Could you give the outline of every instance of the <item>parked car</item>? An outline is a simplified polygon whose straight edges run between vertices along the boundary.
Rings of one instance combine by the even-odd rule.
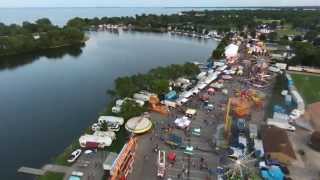
[[[108,129],[109,131],[118,132],[120,129],[120,125],[117,123],[107,123]]]
[[[81,177],[85,174],[84,173],[80,171],[72,171],[71,175]]]
[[[67,162],[72,163],[81,155],[82,151],[81,149],[76,149],[78,150],[73,151],[70,155],[67,161]]]
[[[94,123],[91,127],[92,131],[97,131],[101,129],[101,127],[99,123]]]

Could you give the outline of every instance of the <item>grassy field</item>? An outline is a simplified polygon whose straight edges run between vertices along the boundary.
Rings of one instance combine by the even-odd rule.
[[[320,101],[320,76],[313,75],[295,74],[291,74],[294,81],[294,83],[296,87],[303,97],[306,102],[306,104],[310,104],[315,102]]]
[[[38,180],[62,180],[64,176],[64,174],[62,173],[57,173],[50,172],[46,173],[46,175],[38,178]]]

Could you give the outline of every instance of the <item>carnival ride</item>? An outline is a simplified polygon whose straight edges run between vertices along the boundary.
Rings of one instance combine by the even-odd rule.
[[[132,137],[128,142],[128,143],[124,145],[124,146],[113,165],[112,170],[112,175],[110,180],[119,180],[126,179],[129,173],[131,172],[133,165],[135,157],[135,151],[137,144],[137,139],[134,137]]]
[[[128,120],[126,124],[125,125],[126,130],[132,133],[136,134],[140,134],[144,133],[148,131],[152,128],[152,123],[148,118],[143,115],[142,116],[134,117]]]
[[[150,108],[151,111],[157,112],[164,115],[168,115],[168,108],[164,105],[161,104],[159,99],[158,97],[153,95],[154,96],[150,96],[149,100]]]
[[[251,156],[255,153],[253,152],[251,152],[251,153],[240,156],[239,158],[235,160],[230,158],[228,159],[232,162],[228,164],[223,166],[223,176],[227,178],[228,179],[237,179],[244,180],[246,176],[247,177],[250,176],[254,172],[254,164],[256,161],[256,159]]]
[[[231,134],[232,118],[230,115],[230,112],[234,112],[233,113],[236,118],[244,118],[250,115],[251,111],[253,107],[260,108],[263,106],[263,102],[265,98],[265,94],[260,91],[251,89],[247,89],[249,90],[245,90],[239,91],[241,90],[236,90],[235,96],[228,99],[227,107],[226,108],[224,128],[224,138],[227,145]]]

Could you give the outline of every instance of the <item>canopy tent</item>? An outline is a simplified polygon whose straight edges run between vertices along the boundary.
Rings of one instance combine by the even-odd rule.
[[[197,111],[196,109],[189,109],[191,108],[187,109],[185,113],[187,114],[185,115],[191,116],[195,115]]]
[[[189,126],[190,126],[191,122],[188,118],[189,117],[185,117],[185,116],[181,118],[177,118],[174,122],[176,125],[177,126],[181,128],[185,128]]]
[[[227,58],[231,58],[237,56],[239,48],[240,47],[234,44],[229,44],[225,49],[225,55]]]
[[[277,166],[272,166],[267,170],[265,170],[261,171],[261,176],[266,180],[282,180],[284,179],[284,175],[280,168]]]
[[[198,136],[202,135],[201,134],[201,128],[193,128],[192,130],[192,134]]]
[[[190,90],[193,94],[198,94],[200,92],[199,89],[195,88],[194,88]]]
[[[165,99],[168,100],[173,100],[177,98],[177,94],[176,91],[171,91],[165,95]]]
[[[176,153],[172,151],[170,151],[167,156],[168,160],[173,161],[177,160],[176,159]]]
[[[224,84],[223,86],[223,82],[216,82],[214,83],[213,83],[209,86],[211,87],[219,89],[223,88]]]
[[[209,93],[214,93],[215,92],[214,88],[210,88],[206,91]]]
[[[182,93],[181,96],[185,98],[188,98],[193,95],[193,92],[190,91],[186,91]]]
[[[224,75],[223,74],[222,79],[227,80],[233,79],[232,78],[232,76],[228,75]]]
[[[208,85],[204,83],[201,83],[196,86],[196,87],[201,90],[203,89]]]
[[[184,153],[189,155],[193,155],[193,150],[194,150],[193,146],[186,146]]]

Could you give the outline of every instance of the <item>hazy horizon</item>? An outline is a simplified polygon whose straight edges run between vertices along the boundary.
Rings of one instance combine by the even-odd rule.
[[[230,7],[228,8],[237,7],[296,7],[300,6],[301,7],[306,6],[311,7],[320,6],[320,0],[271,0],[267,1],[255,0],[230,0],[226,1],[222,0],[190,0],[186,2],[183,0],[117,0],[117,2],[113,2],[104,0],[67,0],[69,1],[61,0],[27,0],[23,1],[17,0],[0,0],[0,8],[60,8],[77,7],[81,8],[90,7],[102,7],[106,8],[119,7],[127,8],[134,7],[139,7],[172,8],[177,8],[175,7],[184,8],[223,8]]]

